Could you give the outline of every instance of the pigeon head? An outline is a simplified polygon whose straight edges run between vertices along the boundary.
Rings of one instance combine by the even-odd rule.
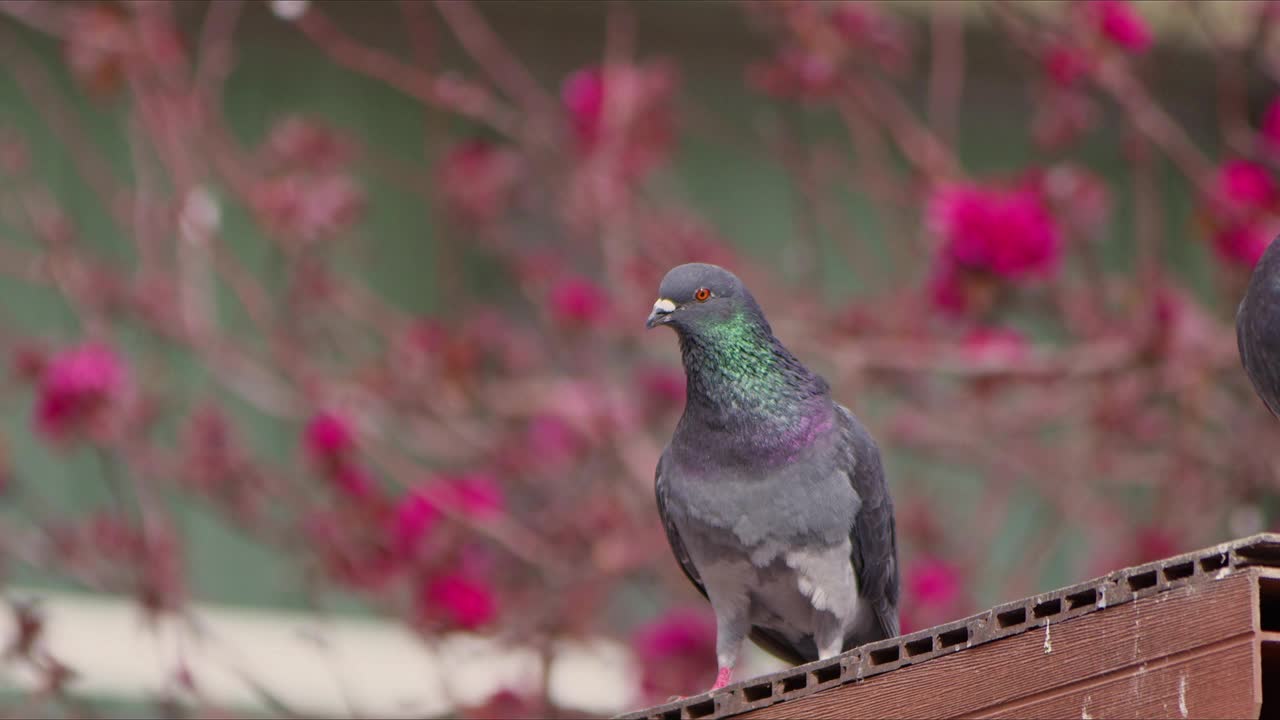
[[[809,404],[817,403],[821,412],[828,411],[827,383],[806,369],[775,337],[758,304],[742,282],[732,273],[716,265],[694,263],[674,267],[664,278],[646,326],[668,325],[678,333],[687,382],[686,419],[696,415],[722,427],[752,428],[752,432],[776,434],[782,428],[797,426],[796,415],[810,412]],[[743,436],[744,442],[758,447],[767,444],[757,437]]]
[[[697,263],[679,265],[668,272],[660,284],[657,300],[647,320],[646,327],[653,328],[662,325],[670,326],[683,337],[700,335],[728,325],[745,321],[760,327],[768,334],[769,330],[758,305],[740,280],[732,273],[716,265]]]

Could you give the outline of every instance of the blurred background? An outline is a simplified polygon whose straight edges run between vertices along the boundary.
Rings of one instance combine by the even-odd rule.
[[[378,2],[307,1],[64,2],[0,1],[0,581],[4,588],[0,704],[9,715],[52,717],[325,715],[539,717],[613,713],[704,689],[715,676],[713,618],[672,559],[653,504],[653,467],[682,409],[684,380],[673,335],[642,330],[662,274],[683,261],[722,263],[747,280],[784,343],[828,380],[880,442],[896,504],[905,633],[1108,571],[1279,526],[1273,423],[1239,368],[1231,320],[1251,267],[1280,226],[1280,6],[1273,2]],[[747,675],[777,667],[755,655]]]

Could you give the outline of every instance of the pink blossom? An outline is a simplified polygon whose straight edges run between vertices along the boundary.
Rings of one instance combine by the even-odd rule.
[[[894,72],[905,70],[910,60],[910,55],[906,34],[899,23],[890,15],[878,11],[873,3],[842,2],[834,4],[828,16],[828,21],[850,48],[856,51],[866,51],[863,57],[874,62],[887,71]]]
[[[1280,148],[1280,96],[1271,101],[1264,113],[1261,124],[1260,131],[1263,141],[1273,149]]]
[[[48,358],[39,386],[35,415],[35,420],[38,430],[47,437],[54,440],[65,439],[74,432],[81,429],[100,412],[119,400],[127,387],[129,376],[123,360],[114,350],[103,344],[89,342],[61,351]]]
[[[632,258],[627,275],[636,283],[644,287],[655,287],[672,264],[688,262],[704,262],[729,267],[740,263],[728,240],[706,222],[686,212],[655,211],[636,218],[639,242],[648,248],[653,248],[660,261],[645,255],[638,255]]]
[[[231,425],[227,418],[215,405],[203,405],[195,409],[188,418],[184,430],[184,472],[200,486],[206,488],[215,481],[230,476],[238,461]]]
[[[68,8],[65,54],[68,66],[76,78],[92,92],[99,95],[111,95],[121,86],[133,44],[131,40],[127,13],[116,4],[94,3]]]
[[[450,332],[438,321],[428,317],[411,321],[397,333],[392,350],[387,360],[388,366],[398,368],[397,375],[409,382],[429,368],[438,368],[444,365],[443,356],[450,342]]]
[[[371,498],[376,491],[376,486],[372,478],[367,471],[355,464],[347,462],[342,462],[331,469],[330,478],[336,488],[349,498],[361,500]]]
[[[237,520],[248,523],[259,518],[258,513],[265,495],[262,491],[266,479],[261,469],[255,466],[236,434],[236,429],[229,418],[214,404],[203,403],[195,408],[185,421],[180,442],[180,465],[178,478],[188,487],[221,503],[234,514]]]
[[[527,690],[519,691],[508,688],[504,688],[495,693],[478,705],[459,707],[457,711],[463,720],[492,720],[500,718],[506,720],[535,720],[546,716],[546,706],[534,695],[529,694]]]
[[[675,85],[675,73],[665,64],[655,63],[647,65],[624,65],[584,68],[571,73],[562,84],[561,99],[580,151],[590,153],[603,146],[606,133],[618,133],[610,144],[620,150],[618,168],[624,177],[637,178],[663,161],[668,154],[673,137],[673,117],[671,101]]]
[[[926,556],[918,560],[909,567],[906,574],[907,594],[920,606],[948,606],[958,600],[962,589],[962,579],[959,569],[954,565],[939,558]]]
[[[780,99],[799,99],[812,100],[830,96],[837,89],[839,80],[838,67],[828,56],[806,49],[786,48],[773,59],[754,64],[748,68],[747,82],[759,91]]]
[[[304,520],[302,529],[310,547],[316,552],[326,572],[336,580],[350,587],[366,590],[379,589],[404,569],[403,555],[386,546],[381,536],[369,532],[369,528],[382,526],[358,522],[358,518],[339,511],[311,512]]]
[[[580,435],[564,420],[557,415],[542,414],[534,417],[528,423],[525,452],[542,462],[556,464],[575,457],[581,449],[582,441]]]
[[[638,373],[639,384],[644,393],[645,397],[660,407],[667,407],[680,406],[685,399],[686,381],[683,372],[673,368],[652,367],[641,369]]]
[[[412,553],[419,543],[433,528],[440,518],[440,513],[435,503],[420,492],[411,492],[402,497],[395,509],[392,529],[393,541],[397,550],[406,553]]]
[[[565,272],[566,259],[563,253],[550,249],[534,249],[521,254],[515,261],[515,273],[521,282],[533,285],[544,285],[553,281]]]
[[[1227,162],[1220,166],[1213,180],[1213,201],[1219,214],[1233,219],[1245,214],[1267,209],[1275,205],[1280,198],[1275,180],[1266,168],[1254,162],[1236,159]]]
[[[483,308],[473,308],[468,314],[467,323],[455,331],[433,320],[418,324],[409,337],[411,351],[418,354],[430,354],[444,375],[451,380],[464,380],[470,378],[479,368],[487,355],[491,352],[494,339],[491,335],[502,336],[506,331],[499,318],[496,328],[490,327],[489,311]]]
[[[1252,268],[1268,245],[1275,225],[1277,207],[1280,203],[1280,188],[1268,169],[1251,161],[1235,159],[1221,165],[1212,179],[1207,201],[1212,244],[1215,252],[1224,262],[1245,268]]]
[[[1097,235],[1105,226],[1111,211],[1111,202],[1106,182],[1095,173],[1075,165],[1063,163],[1034,173],[1028,186],[1041,194],[1065,225],[1084,235]]]
[[[446,328],[437,320],[429,318],[414,321],[407,330],[406,335],[407,341],[415,350],[424,354],[430,354],[440,350],[447,344],[449,334]]]
[[[137,574],[135,590],[142,607],[151,612],[176,609],[181,603],[185,592],[185,577],[181,539],[168,523],[160,523],[140,532],[142,559],[129,562]]]
[[[1051,45],[1044,53],[1041,59],[1045,71],[1051,80],[1057,85],[1063,87],[1069,87],[1075,85],[1089,70],[1089,64],[1087,56],[1078,48],[1060,43]]]
[[[933,274],[929,283],[929,295],[935,307],[947,314],[956,315],[964,313],[968,308],[969,304],[960,270],[951,263],[945,261]]]
[[[502,514],[505,510],[505,497],[501,487],[491,475],[477,473],[460,477],[449,482],[445,486],[450,491],[446,497],[464,514],[475,519],[488,519]]]
[[[909,605],[905,605],[899,609],[899,631],[901,635],[909,634],[921,628],[920,623],[917,619],[915,609]]]
[[[1264,207],[1276,202],[1277,192],[1276,184],[1267,168],[1248,160],[1231,160],[1220,167],[1216,182],[1220,193],[1225,198],[1245,206],[1254,207]]]
[[[839,3],[833,7],[829,15],[830,22],[846,40],[859,41],[864,39],[878,18],[872,15],[871,6],[864,3]]]
[[[132,28],[134,35],[132,40],[140,54],[163,67],[173,67],[187,63],[187,44],[185,35],[181,32],[171,18],[165,18],[163,13],[144,13],[131,13]]]
[[[608,295],[603,288],[591,281],[580,277],[568,277],[554,284],[549,293],[549,306],[555,318],[565,324],[584,326],[596,325],[607,318],[610,305]]]
[[[714,649],[715,641],[715,622],[713,617],[704,610],[677,609],[639,628],[633,636],[633,647],[643,662],[662,662],[672,657]]]
[[[941,185],[928,202],[928,218],[931,229],[943,238],[943,251],[948,259],[963,268],[990,273],[1006,279],[1016,279],[1034,274],[1045,274],[1056,268],[1061,249],[1058,227],[1038,192],[1022,189],[999,189],[963,184]]]
[[[140,529],[128,523],[126,519],[106,512],[98,512],[93,515],[82,525],[75,529],[84,545],[83,551],[97,553],[104,555],[136,560],[143,550],[145,543]]]
[[[1213,247],[1220,258],[1229,263],[1249,270],[1254,267],[1270,243],[1272,236],[1256,223],[1238,223],[1225,226],[1213,233],[1212,240]]]
[[[355,448],[355,438],[349,421],[338,413],[331,411],[323,411],[313,416],[304,429],[304,445],[309,455],[315,460],[325,462],[339,461],[349,455]]]
[[[642,685],[646,692],[653,695],[689,692],[704,687],[716,667],[715,649],[716,629],[714,618],[708,611],[700,609],[675,609],[636,630],[632,638],[632,647],[643,668]]]
[[[355,223],[363,212],[365,204],[364,193],[349,175],[337,173],[311,174],[293,173],[264,182],[257,189],[251,201],[267,225],[274,231],[302,243],[311,243],[339,234]]]
[[[940,515],[943,509],[929,499],[913,497],[907,498],[897,513],[897,525],[899,529],[899,539],[908,538],[917,546],[933,546],[944,542],[943,520]]]
[[[433,616],[441,613],[453,625],[466,630],[475,630],[493,621],[498,613],[497,599],[492,589],[487,583],[460,573],[448,573],[434,578],[427,582],[419,599],[419,609],[426,615]]]
[[[153,612],[177,607],[184,592],[184,582],[180,539],[166,522],[152,523],[145,528],[131,522],[124,517],[106,512],[97,512],[74,525],[54,527],[51,531],[52,550],[61,562],[88,572],[109,584],[104,590],[133,593],[145,609]]]
[[[454,477],[447,477],[429,482],[417,488],[401,507],[407,515],[405,519],[411,524],[422,523],[433,524],[443,510],[455,512],[474,520],[489,520],[499,516],[505,511],[505,497],[501,487],[493,476],[480,472]]]
[[[1086,6],[1086,16],[1099,33],[1121,49],[1134,54],[1140,53],[1148,49],[1152,41],[1150,28],[1131,3],[1121,0],[1090,0]]]
[[[445,154],[438,168],[437,183],[449,209],[461,219],[475,221],[492,221],[503,213],[508,205],[520,174],[520,158],[513,150],[482,140],[474,139],[457,144]]]
[[[1028,344],[1024,336],[1016,330],[996,327],[982,327],[970,331],[963,340],[962,347],[965,354],[970,360],[981,363],[986,362],[1005,362],[1024,356],[1028,349]]]
[[[1035,142],[1042,147],[1050,149],[1057,149],[1072,143],[1094,126],[1099,116],[1096,104],[1084,91],[1056,86],[1036,105],[1032,130]]]
[[[429,534],[447,510],[475,520],[490,520],[505,511],[505,499],[500,486],[491,476],[477,473],[458,477],[429,481],[403,496],[393,509],[390,532],[392,545],[400,555],[412,555],[423,538]]]
[[[465,341],[475,345],[478,350],[485,353],[495,353],[499,351],[507,337],[518,330],[513,324],[507,314],[495,306],[479,306],[470,311],[466,322],[460,329],[460,333]]]
[[[350,161],[353,151],[352,146],[333,130],[322,123],[298,116],[289,116],[274,124],[265,143],[265,153],[277,168],[292,170],[305,170],[319,172],[339,170]]]
[[[1138,529],[1134,539],[1134,545],[1133,562],[1139,564],[1164,559],[1177,553],[1182,546],[1181,542],[1168,531],[1154,526],[1146,526]]]
[[[16,377],[25,381],[38,381],[43,375],[49,359],[44,348],[33,344],[23,344],[14,349],[11,364],[12,370]]]
[[[561,99],[568,113],[574,130],[581,142],[590,145],[595,143],[599,137],[603,120],[605,93],[604,73],[600,67],[576,70],[566,78],[561,88]]]
[[[1152,309],[1153,321],[1160,332],[1167,333],[1174,329],[1182,320],[1188,309],[1188,299],[1182,294],[1167,286],[1162,286],[1157,289]]]

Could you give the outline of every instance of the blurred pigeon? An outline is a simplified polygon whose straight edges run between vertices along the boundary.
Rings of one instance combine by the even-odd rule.
[[[849,410],[832,400],[827,382],[800,363],[775,337],[757,302],[734,274],[712,264],[685,264],[672,269],[663,280],[646,327],[671,326],[678,334],[687,380],[686,408],[656,469],[657,504],[673,553],[691,582],[710,601],[717,620],[717,690],[728,683],[745,637],[779,658],[796,664],[834,656],[861,644],[897,635],[899,586],[893,509],[876,443]]]
[[[1256,265],[1236,315],[1237,342],[1241,362],[1256,392],[1273,415],[1280,417],[1280,244],[1273,240]]]

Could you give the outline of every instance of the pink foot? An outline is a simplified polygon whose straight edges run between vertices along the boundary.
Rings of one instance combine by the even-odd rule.
[[[711,691],[719,690],[729,684],[731,680],[732,668],[720,668],[714,685],[712,686]]]

